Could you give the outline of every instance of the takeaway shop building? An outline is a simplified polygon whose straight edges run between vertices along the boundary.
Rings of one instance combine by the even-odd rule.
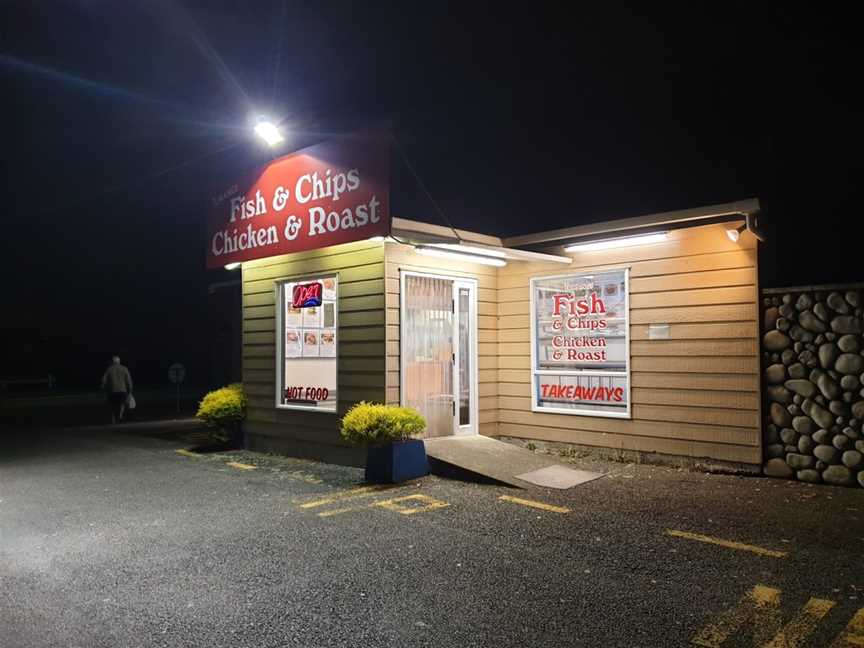
[[[388,148],[367,142],[327,142],[278,159],[213,197],[207,238],[209,267],[239,267],[242,274],[242,377],[250,400],[245,429],[248,448],[362,466],[364,453],[341,442],[339,420],[348,407],[363,400],[414,407],[427,419],[426,437],[477,435],[605,448],[648,455],[693,459],[757,470],[761,463],[757,232],[754,223],[760,205],[754,200],[604,222],[509,238],[424,223],[391,215],[388,197]]]

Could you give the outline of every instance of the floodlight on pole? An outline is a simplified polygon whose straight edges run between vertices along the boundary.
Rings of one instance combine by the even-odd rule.
[[[255,124],[254,130],[257,135],[266,142],[269,147],[274,147],[284,141],[284,137],[281,132],[278,125],[267,119],[262,119]]]

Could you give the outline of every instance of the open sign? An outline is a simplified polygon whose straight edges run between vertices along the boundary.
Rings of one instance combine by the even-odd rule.
[[[314,282],[305,284],[298,284],[294,286],[292,294],[292,307],[296,309],[299,308],[316,307],[321,306],[323,287],[321,282]]]

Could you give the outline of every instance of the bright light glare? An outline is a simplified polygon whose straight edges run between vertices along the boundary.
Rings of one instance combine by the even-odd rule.
[[[284,138],[277,125],[268,120],[262,120],[257,123],[254,128],[255,133],[265,141],[268,145],[272,147],[284,141]]]
[[[240,268],[242,264],[241,262],[233,262],[225,265],[224,268],[225,270],[232,271]]]
[[[422,255],[447,259],[493,266],[502,267],[506,265],[506,261],[502,259],[493,257],[453,251],[429,246],[417,246],[415,249],[417,253]]]
[[[603,250],[615,248],[635,246],[660,242],[665,241],[668,237],[668,232],[659,232],[650,234],[597,241],[572,245],[565,247],[565,252],[577,252]]]
[[[458,244],[437,243],[432,245],[436,248],[441,248],[449,250],[471,254],[475,254],[487,256],[491,256],[501,258],[507,258],[505,253],[501,251],[489,248]]]
[[[726,230],[727,237],[733,242],[738,242],[740,235],[746,227],[745,225],[742,225],[737,228],[730,228]]]

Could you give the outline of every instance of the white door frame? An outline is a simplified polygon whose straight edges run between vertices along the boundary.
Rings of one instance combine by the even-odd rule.
[[[453,367],[453,389],[454,407],[452,436],[479,435],[478,356],[477,280],[472,278],[400,269],[400,314],[399,318],[400,336],[400,404],[404,405],[403,379],[406,374],[405,368],[406,358],[404,350],[405,339],[405,285],[407,276],[420,276],[450,281],[452,286],[454,358]],[[464,352],[458,343],[459,314],[457,304],[459,288],[469,288],[469,351],[470,355],[469,376],[469,425],[460,426],[458,401],[461,388],[458,371],[459,367],[460,354]]]

